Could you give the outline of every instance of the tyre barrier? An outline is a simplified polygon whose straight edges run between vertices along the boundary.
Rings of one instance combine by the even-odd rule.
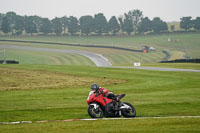
[[[159,63],[200,63],[200,59],[178,59],[174,60],[166,61],[162,61]]]
[[[19,61],[11,60],[5,60],[7,61],[3,60],[0,60],[0,64],[19,64]]]

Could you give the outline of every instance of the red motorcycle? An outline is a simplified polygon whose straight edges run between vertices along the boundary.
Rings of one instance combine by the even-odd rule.
[[[125,102],[123,102],[119,101],[126,95],[124,94],[118,95],[114,98],[111,99],[103,95],[105,94],[101,93],[97,93],[99,92],[94,93],[94,91],[90,91],[89,95],[87,99],[88,109],[88,114],[93,118],[102,118],[103,116],[108,117],[121,117],[121,115],[125,117],[135,117],[136,115],[136,111],[134,107],[134,106],[129,103]]]

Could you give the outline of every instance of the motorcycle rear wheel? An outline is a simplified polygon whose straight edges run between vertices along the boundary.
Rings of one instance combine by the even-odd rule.
[[[89,106],[88,109],[88,114],[93,118],[102,118],[104,116],[103,111],[101,108],[102,107],[97,107],[96,110],[94,106]]]
[[[123,116],[128,118],[133,117],[137,116],[136,115],[136,111],[133,105],[129,103],[125,102],[124,103],[124,104],[129,106],[129,108],[128,109],[124,109],[122,110],[122,114]]]

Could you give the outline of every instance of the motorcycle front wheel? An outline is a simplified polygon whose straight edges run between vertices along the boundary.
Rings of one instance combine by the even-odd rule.
[[[135,117],[136,115],[136,111],[133,105],[129,104],[131,103],[124,102],[124,104],[128,107],[122,110],[122,115],[125,117]]]
[[[103,115],[103,111],[100,106],[95,109],[95,107],[90,105],[89,104],[88,110],[88,114],[93,118],[102,118],[104,114]]]

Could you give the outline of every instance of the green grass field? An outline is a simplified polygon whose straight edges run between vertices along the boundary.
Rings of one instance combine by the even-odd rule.
[[[91,83],[96,82],[117,94],[121,93],[125,93],[128,95],[122,100],[132,103],[135,107],[137,111],[137,117],[154,117],[159,116],[163,117],[170,116],[200,116],[200,81],[200,73],[188,72],[165,72],[130,69],[104,68],[72,66],[54,65],[0,65],[1,72],[0,77],[0,122],[17,121],[33,121],[33,124],[4,125],[0,125],[0,131],[4,133],[13,132],[59,132],[131,132],[199,132],[200,118],[173,118],[155,119],[151,118],[145,119],[121,120],[109,120],[87,121],[60,122],[54,121],[47,123],[38,123],[34,121],[43,120],[59,120],[83,118],[89,118],[87,111],[87,105],[86,101]]]
[[[55,53],[47,52],[31,51],[21,50],[11,49],[7,49],[6,52],[6,57],[8,60],[12,60],[14,59],[20,62],[20,64],[39,64],[56,65],[84,65],[91,66],[95,65],[91,60],[86,57],[79,55],[75,54],[63,53]]]
[[[159,132],[169,133],[173,132],[180,133],[200,133],[200,118],[160,118],[162,119],[153,118],[122,120],[72,121],[68,122],[55,120],[90,118],[87,112],[87,105],[86,100],[90,89],[89,88],[92,83],[96,82],[113,92],[117,94],[123,93],[128,94],[121,100],[132,103],[135,106],[138,118],[145,117],[191,116],[200,116],[200,73],[190,72],[168,72],[130,69],[108,68],[95,67],[95,64],[87,58],[80,55],[32,51],[13,49],[6,49],[6,55],[7,59],[20,61],[20,65],[0,65],[0,122],[29,121],[33,121],[32,124],[0,125],[0,133],[33,133],[38,132],[47,133],[73,132],[77,133],[90,132],[100,133],[121,132],[128,133],[139,132],[152,133]],[[172,64],[166,63],[157,63],[165,57],[161,50],[167,50],[172,54],[171,59],[182,58],[189,56],[192,58],[200,58],[199,49],[200,51],[200,34],[173,34],[169,35],[134,36],[128,37],[86,37],[54,36],[0,36],[0,39],[9,39],[33,41],[59,42],[66,43],[97,45],[114,46],[136,49],[140,49],[145,45],[156,47],[156,51],[147,53],[138,53],[119,50],[100,48],[93,48],[53,45],[25,43],[5,42],[0,42],[0,45],[12,45],[32,47],[73,50],[79,50],[97,53],[104,55],[114,66],[132,66],[134,61],[138,61],[142,62],[142,66],[166,67],[175,68],[200,69],[200,65],[191,63]],[[49,123],[37,123],[41,120],[49,120]],[[171,42],[167,41],[170,36]],[[2,59],[2,52],[0,56]]]
[[[27,46],[36,47],[45,47],[57,49],[70,49],[87,51],[96,53],[101,54],[108,58],[113,65],[118,66],[128,66],[132,65],[134,61],[139,61],[143,63],[156,63],[162,60],[166,56],[162,52],[162,50],[166,50],[170,52],[171,56],[170,60],[177,59],[181,59],[186,57],[195,58],[200,58],[200,53],[199,55],[200,47],[200,34],[198,33],[194,34],[180,34],[158,35],[139,36],[111,37],[94,37],[74,36],[76,37],[68,36],[0,36],[0,39],[10,39],[19,40],[34,41],[53,42],[68,43],[84,45],[84,44],[93,45],[113,46],[129,48],[134,49],[138,49],[136,50],[142,49],[142,46],[151,46],[156,48],[156,51],[151,52],[147,53],[138,53],[119,50],[100,48],[91,48],[79,47],[67,46],[39,44],[22,43],[4,42],[0,42],[0,44]],[[65,61],[63,61],[63,64],[70,64]],[[85,64],[91,65],[87,60]],[[75,62],[70,65],[77,65]],[[172,39],[168,42],[168,38]],[[10,52],[10,56],[12,56],[12,52]],[[50,64],[51,61],[46,61]],[[77,59],[80,61],[83,59]],[[29,62],[25,62],[26,65]],[[35,64],[41,64],[36,62]],[[17,56],[15,59],[18,60]],[[32,62],[28,64],[33,64]]]
[[[162,60],[165,56],[162,52],[163,51],[159,51],[159,50],[155,52],[145,53],[132,52],[120,50],[101,48],[96,48],[76,47],[68,46],[39,44],[24,43],[8,42],[0,42],[0,45],[13,45],[30,47],[45,48],[59,49],[72,50],[78,50],[91,52],[101,54],[108,58],[110,62],[114,65],[132,65],[134,61],[139,61],[143,63],[158,62]],[[77,63],[69,62],[68,56],[70,59],[70,54],[61,54],[46,52],[41,53],[43,52],[30,51],[14,49],[6,49],[7,53],[7,59],[13,59],[18,60],[23,64],[41,64],[41,62],[44,64],[51,64],[55,62],[58,62],[55,64],[58,64],[81,65]],[[88,61],[86,60],[87,58],[84,59],[84,57],[80,58],[82,56],[74,55],[72,59],[86,65],[93,65]],[[38,57],[47,61],[41,61],[37,60],[37,56]],[[29,60],[31,55],[33,60]],[[54,58],[57,61],[53,61]],[[61,57],[62,61],[59,60]],[[18,56],[15,55],[17,54]]]

